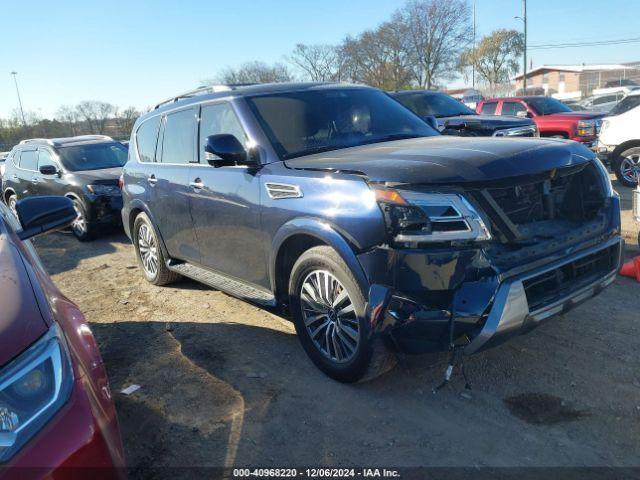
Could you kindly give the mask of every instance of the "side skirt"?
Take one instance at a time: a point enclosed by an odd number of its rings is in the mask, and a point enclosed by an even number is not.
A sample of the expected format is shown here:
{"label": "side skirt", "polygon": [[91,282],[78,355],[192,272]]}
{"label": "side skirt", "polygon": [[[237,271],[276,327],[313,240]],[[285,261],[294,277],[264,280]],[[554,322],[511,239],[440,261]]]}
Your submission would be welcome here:
{"label": "side skirt", "polygon": [[275,307],[277,303],[274,295],[270,292],[253,286],[237,279],[188,263],[173,264],[170,262],[167,266],[171,270],[192,279],[229,294],[235,297],[263,306]]}

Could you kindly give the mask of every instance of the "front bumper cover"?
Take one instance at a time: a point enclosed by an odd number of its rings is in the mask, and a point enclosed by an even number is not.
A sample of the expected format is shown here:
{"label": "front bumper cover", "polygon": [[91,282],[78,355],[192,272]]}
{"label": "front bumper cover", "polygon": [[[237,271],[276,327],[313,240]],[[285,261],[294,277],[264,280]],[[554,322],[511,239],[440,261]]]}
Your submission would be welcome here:
{"label": "front bumper cover", "polygon": [[[597,294],[614,281],[620,262],[624,244],[619,235],[614,235],[605,241],[596,243],[567,255],[558,255],[544,264],[537,262],[529,268],[522,266],[517,269],[518,273],[463,280],[452,290],[453,285],[442,285],[449,292],[449,306],[442,305],[438,308],[416,301],[416,295],[405,295],[398,290],[381,284],[373,284],[369,290],[368,317],[372,327],[372,334],[382,335],[395,349],[408,353],[417,353],[448,350],[452,341],[463,347],[465,354],[472,354],[497,345],[513,336],[527,332],[553,316],[563,313]],[[530,306],[525,286],[527,281],[569,266],[578,265],[601,252],[610,252],[611,262],[607,269],[579,278],[547,296],[544,302],[538,302]],[[460,264],[466,263],[462,257]]]}

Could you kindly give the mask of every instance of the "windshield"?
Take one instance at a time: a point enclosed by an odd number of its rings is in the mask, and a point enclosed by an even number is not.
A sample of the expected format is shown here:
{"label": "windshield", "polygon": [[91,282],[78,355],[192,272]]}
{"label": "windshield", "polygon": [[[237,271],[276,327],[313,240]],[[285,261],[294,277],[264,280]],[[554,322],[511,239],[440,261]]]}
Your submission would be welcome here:
{"label": "windshield", "polygon": [[427,116],[442,117],[447,117],[465,115],[476,115],[475,112],[454,98],[444,94],[436,93],[415,93],[417,94],[401,95],[395,97],[398,101],[422,118]]}
{"label": "windshield", "polygon": [[366,144],[408,138],[422,137],[438,135],[438,133],[415,115],[381,91],[370,89],[340,88],[269,94],[246,98],[249,104],[278,154],[283,159]]}
{"label": "windshield", "polygon": [[548,115],[558,113],[567,112],[571,112],[573,111],[570,107],[555,99],[550,97],[537,97],[533,98],[529,98],[525,100],[539,115]]}
{"label": "windshield", "polygon": [[102,143],[63,147],[58,147],[58,152],[65,168],[71,171],[78,171],[104,169],[124,166],[128,157],[128,149],[121,144],[117,142],[111,143]]}
{"label": "windshield", "polygon": [[635,108],[640,105],[640,95],[631,95],[633,96],[628,96],[623,99],[610,110],[607,116],[612,116],[619,115],[628,111]]}

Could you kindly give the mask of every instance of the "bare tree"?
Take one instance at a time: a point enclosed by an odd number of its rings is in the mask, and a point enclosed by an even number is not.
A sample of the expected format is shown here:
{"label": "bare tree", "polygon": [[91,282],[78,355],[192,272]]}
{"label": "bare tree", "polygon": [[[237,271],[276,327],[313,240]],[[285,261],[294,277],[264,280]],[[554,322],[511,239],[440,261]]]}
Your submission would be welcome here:
{"label": "bare tree", "polygon": [[271,65],[258,61],[254,61],[245,63],[238,68],[226,68],[215,80],[207,80],[206,83],[244,84],[251,83],[270,83],[287,82],[292,80],[292,76],[288,69],[285,65],[278,63]]}
{"label": "bare tree", "polygon": [[344,57],[345,69],[345,74],[352,82],[363,83],[383,89],[396,90],[406,88],[411,84],[412,68],[407,46],[407,31],[399,16],[395,14],[392,20],[384,23],[374,30],[368,30],[362,33],[357,37],[346,37],[341,46],[341,51]]}
{"label": "bare tree", "polygon": [[492,93],[494,93],[498,85],[509,81],[511,75],[517,73],[519,66],[519,58],[522,54],[524,49],[524,39],[522,34],[515,30],[499,29],[487,36],[483,37],[475,49],[471,48],[463,52],[460,58],[459,69],[466,69],[475,64],[476,71],[480,78],[487,82]]}
{"label": "bare tree", "polygon": [[79,134],[78,127],[78,116],[77,112],[75,108],[67,105],[63,105],[58,108],[54,117],[67,126],[71,135],[74,136]]}
{"label": "bare tree", "polygon": [[116,111],[116,107],[108,102],[96,101],[90,101],[86,100],[79,103],[75,108],[79,118],[86,122],[89,133],[96,134],[104,134],[108,119],[113,117]]}
{"label": "bare tree", "polygon": [[306,45],[298,42],[289,58],[289,62],[302,71],[305,76],[311,81],[317,82],[334,81],[341,81],[343,74],[343,58],[339,47],[324,44],[316,45]]}
{"label": "bare tree", "polygon": [[121,112],[115,111],[115,121],[118,131],[121,136],[126,136],[130,135],[136,120],[141,115],[139,111],[134,107],[129,107]]}
{"label": "bare tree", "polygon": [[467,0],[410,0],[398,13],[407,27],[410,40],[411,55],[413,56],[413,74],[415,82],[422,88],[431,88],[436,85],[437,81],[453,78],[460,53],[471,41],[472,33],[470,9]]}

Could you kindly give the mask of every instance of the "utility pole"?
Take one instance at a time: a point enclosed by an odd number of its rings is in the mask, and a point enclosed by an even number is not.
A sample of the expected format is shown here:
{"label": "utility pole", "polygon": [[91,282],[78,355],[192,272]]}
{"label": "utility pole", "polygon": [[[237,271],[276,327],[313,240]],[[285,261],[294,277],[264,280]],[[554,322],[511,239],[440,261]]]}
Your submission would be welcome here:
{"label": "utility pole", "polygon": [[523,93],[526,94],[527,82],[527,20],[527,0],[522,0],[522,16],[516,16],[513,18],[523,20],[524,28],[524,40],[523,63]]}
{"label": "utility pole", "polygon": [[524,41],[523,62],[523,93],[526,94],[527,82],[527,0],[523,0],[523,11],[524,33]]}
{"label": "utility pole", "polygon": [[474,53],[473,57],[474,61],[472,63],[472,87],[475,91],[475,60],[476,38],[476,0],[473,0],[473,49]]}
{"label": "utility pole", "polygon": [[17,72],[12,70],[11,74],[13,77],[16,90],[18,99],[20,112],[23,124],[23,125],[26,129],[26,122],[20,96],[17,80]]}

